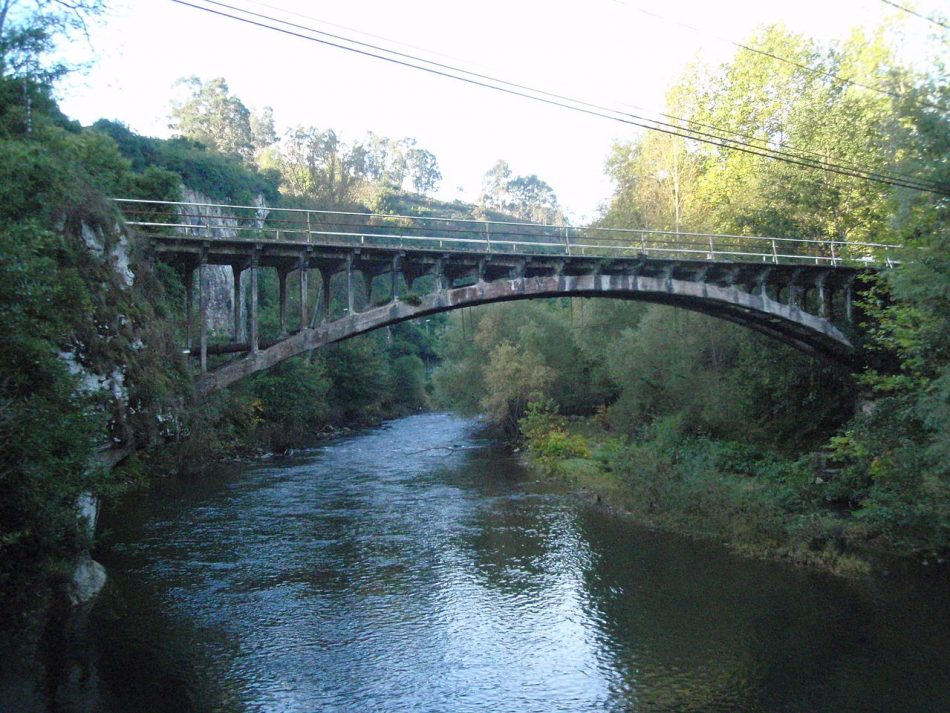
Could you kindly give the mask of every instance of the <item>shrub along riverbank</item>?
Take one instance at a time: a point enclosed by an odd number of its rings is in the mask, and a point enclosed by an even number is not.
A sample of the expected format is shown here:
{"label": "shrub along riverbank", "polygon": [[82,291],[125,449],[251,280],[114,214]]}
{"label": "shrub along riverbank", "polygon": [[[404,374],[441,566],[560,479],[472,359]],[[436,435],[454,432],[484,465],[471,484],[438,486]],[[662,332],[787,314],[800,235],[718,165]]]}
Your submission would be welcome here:
{"label": "shrub along riverbank", "polygon": [[659,420],[632,439],[620,439],[595,418],[569,421],[533,404],[523,422],[530,467],[545,477],[563,480],[576,492],[589,492],[607,507],[638,522],[682,534],[719,541],[742,555],[782,560],[825,569],[847,577],[870,573],[873,559],[867,543],[867,527],[833,506],[835,483],[816,473],[815,459],[807,455],[795,460],[745,444],[698,436],[684,437],[677,419]]}

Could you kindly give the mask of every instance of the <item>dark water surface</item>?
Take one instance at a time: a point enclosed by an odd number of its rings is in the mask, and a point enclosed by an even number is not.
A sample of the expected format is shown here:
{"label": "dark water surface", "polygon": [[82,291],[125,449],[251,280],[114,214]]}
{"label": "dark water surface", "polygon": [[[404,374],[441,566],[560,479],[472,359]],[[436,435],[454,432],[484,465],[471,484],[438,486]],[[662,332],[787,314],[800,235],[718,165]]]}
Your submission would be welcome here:
{"label": "dark water surface", "polygon": [[789,711],[950,711],[950,610],[946,582],[852,582],[730,556],[718,548],[645,530],[534,485],[513,456],[480,437],[477,423],[449,415],[421,414],[295,457],[240,468],[197,482],[175,484],[127,502],[100,523],[109,533],[96,556],[108,569],[111,582],[91,614],[88,642],[63,667],[85,693],[64,704],[62,710],[149,711]]}

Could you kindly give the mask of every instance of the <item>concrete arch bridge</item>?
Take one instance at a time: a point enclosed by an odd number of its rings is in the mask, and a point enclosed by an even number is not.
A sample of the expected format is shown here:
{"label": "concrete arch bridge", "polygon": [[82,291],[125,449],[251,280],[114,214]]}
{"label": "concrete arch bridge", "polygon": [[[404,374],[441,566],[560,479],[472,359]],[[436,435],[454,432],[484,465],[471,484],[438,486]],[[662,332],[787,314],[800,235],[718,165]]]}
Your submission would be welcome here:
{"label": "concrete arch bridge", "polygon": [[[173,265],[182,272],[186,289],[189,351],[200,361],[199,392],[209,393],[294,356],[381,327],[448,310],[500,301],[567,296],[631,299],[686,308],[741,324],[819,358],[848,363],[855,354],[848,334],[853,323],[853,306],[861,275],[890,265],[894,245],[826,240],[543,225],[523,223],[283,209],[203,203],[184,203],[115,199],[127,222],[146,238],[153,259]],[[229,343],[210,344],[205,273],[211,265],[230,266],[233,276],[233,336]],[[260,270],[276,270],[279,286],[279,338],[263,342],[259,335],[258,285]],[[345,284],[345,305],[330,304],[332,283]],[[299,315],[288,315],[290,286],[299,289]],[[209,371],[208,358],[226,354],[233,357]],[[243,279],[250,296],[246,316],[241,308]],[[317,272],[321,281],[313,299],[310,278]]]}

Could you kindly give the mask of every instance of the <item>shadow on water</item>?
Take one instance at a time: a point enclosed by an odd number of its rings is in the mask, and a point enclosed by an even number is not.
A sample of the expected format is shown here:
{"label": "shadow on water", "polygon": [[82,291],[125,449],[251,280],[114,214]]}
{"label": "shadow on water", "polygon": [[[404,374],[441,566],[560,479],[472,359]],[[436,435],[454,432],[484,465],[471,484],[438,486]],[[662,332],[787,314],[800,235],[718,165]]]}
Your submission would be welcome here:
{"label": "shadow on water", "polygon": [[474,710],[508,711],[933,711],[950,709],[950,681],[945,664],[950,647],[946,583],[917,578],[902,582],[850,583],[781,566],[736,558],[717,547],[640,528],[533,484],[514,456],[486,440],[475,421],[426,413],[292,457],[232,468],[200,481],[171,483],[102,517],[109,532],[98,554],[112,577],[75,646],[49,665],[60,682],[76,675],[89,684],[35,710],[159,711]]}

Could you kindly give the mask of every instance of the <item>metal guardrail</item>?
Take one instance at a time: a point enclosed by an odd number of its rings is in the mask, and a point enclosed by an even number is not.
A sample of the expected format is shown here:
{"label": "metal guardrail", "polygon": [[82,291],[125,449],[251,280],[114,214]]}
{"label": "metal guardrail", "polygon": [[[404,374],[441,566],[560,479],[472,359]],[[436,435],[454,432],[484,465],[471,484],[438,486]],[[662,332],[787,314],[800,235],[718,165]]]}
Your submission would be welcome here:
{"label": "metal guardrail", "polygon": [[175,202],[114,198],[128,224],[170,237],[193,236],[213,240],[269,241],[339,247],[375,247],[492,254],[601,257],[606,259],[644,255],[657,258],[679,257],[693,260],[869,266],[893,266],[892,252],[902,245],[835,240],[720,234],[617,228],[561,226],[519,222],[445,218],[202,203]]}

